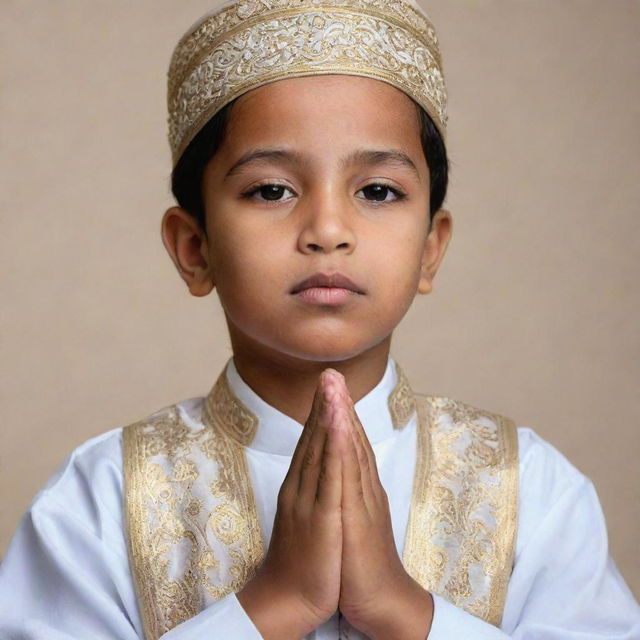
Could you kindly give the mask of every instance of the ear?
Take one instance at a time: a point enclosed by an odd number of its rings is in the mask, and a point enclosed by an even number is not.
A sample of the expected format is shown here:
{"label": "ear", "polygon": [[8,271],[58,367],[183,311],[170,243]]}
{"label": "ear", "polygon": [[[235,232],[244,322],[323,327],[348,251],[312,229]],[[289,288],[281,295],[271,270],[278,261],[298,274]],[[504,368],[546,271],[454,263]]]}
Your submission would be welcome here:
{"label": "ear", "polygon": [[440,209],[435,213],[431,223],[431,228],[425,239],[422,261],[420,277],[418,285],[418,292],[422,294],[427,294],[431,292],[433,287],[433,280],[441,263],[449,243],[452,232],[452,217],[450,212],[444,209]]}
{"label": "ear", "polygon": [[212,277],[208,254],[208,244],[207,239],[196,219],[183,208],[175,206],[168,209],[162,218],[161,229],[163,243],[180,275],[187,285],[191,294],[198,297],[207,295],[215,286]]}

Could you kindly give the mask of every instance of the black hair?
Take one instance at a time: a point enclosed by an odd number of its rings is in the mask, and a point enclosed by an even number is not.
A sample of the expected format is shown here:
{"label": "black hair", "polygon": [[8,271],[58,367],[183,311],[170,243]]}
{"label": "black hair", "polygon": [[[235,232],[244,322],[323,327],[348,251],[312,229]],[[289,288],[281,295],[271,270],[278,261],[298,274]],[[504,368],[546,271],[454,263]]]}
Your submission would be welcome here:
{"label": "black hair", "polygon": [[[198,133],[186,148],[172,172],[171,179],[172,192],[179,205],[191,214],[206,233],[204,203],[202,193],[202,179],[205,167],[217,151],[223,141],[230,112],[235,100],[217,112]],[[445,199],[448,183],[449,163],[443,138],[428,113],[414,101],[419,117],[421,143],[430,174],[430,224],[436,211],[440,209]]]}

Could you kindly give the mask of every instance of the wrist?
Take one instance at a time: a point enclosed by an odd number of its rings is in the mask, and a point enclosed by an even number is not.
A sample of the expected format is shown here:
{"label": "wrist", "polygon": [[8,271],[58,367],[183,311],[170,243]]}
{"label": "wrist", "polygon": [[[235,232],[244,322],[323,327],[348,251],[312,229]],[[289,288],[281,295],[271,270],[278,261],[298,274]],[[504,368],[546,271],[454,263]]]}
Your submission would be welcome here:
{"label": "wrist", "polygon": [[304,607],[294,593],[288,593],[277,588],[273,581],[267,581],[259,575],[245,584],[242,590],[236,593],[236,597],[256,628],[265,640],[298,640],[317,627],[318,623],[310,610]]}
{"label": "wrist", "polygon": [[417,582],[408,576],[407,582],[404,588],[394,590],[392,595],[386,598],[383,604],[378,608],[377,613],[369,621],[366,629],[360,629],[373,640],[425,640],[428,636],[432,625],[434,608],[433,599],[431,593],[422,588]]}

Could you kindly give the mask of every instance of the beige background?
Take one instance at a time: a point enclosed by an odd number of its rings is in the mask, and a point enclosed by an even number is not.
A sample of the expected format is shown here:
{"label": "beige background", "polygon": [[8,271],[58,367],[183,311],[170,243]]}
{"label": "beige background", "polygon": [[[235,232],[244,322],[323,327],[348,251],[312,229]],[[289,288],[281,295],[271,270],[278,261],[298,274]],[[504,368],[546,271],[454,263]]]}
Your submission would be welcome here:
{"label": "beige background", "polygon": [[[549,440],[595,483],[607,518],[613,557],[636,594],[640,593],[638,459],[640,440],[638,308],[640,112],[640,1],[622,0],[431,0],[427,6],[440,32],[450,95],[451,186],[447,203],[454,215],[454,237],[432,295],[418,300],[396,333],[393,350],[418,391],[448,395],[511,416]],[[1,349],[1,492],[0,553],[4,552],[22,512],[69,451],[90,437],[142,417],[170,403],[207,392],[231,351],[216,296],[190,298],[164,251],[159,234],[160,215],[172,201],[168,187],[169,155],[165,134],[165,71],[176,38],[212,3],[202,0],[60,0],[45,2],[3,0],[0,5],[2,174],[0,256],[2,280]]]}

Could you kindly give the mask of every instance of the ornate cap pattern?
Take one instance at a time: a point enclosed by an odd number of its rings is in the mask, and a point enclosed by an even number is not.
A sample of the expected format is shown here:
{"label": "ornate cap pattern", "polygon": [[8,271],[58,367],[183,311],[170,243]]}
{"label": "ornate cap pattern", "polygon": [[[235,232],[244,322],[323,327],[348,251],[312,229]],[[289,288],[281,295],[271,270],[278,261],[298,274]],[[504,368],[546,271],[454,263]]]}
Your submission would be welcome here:
{"label": "ornate cap pattern", "polygon": [[224,106],[242,94],[261,85],[284,78],[326,74],[356,75],[382,80],[405,92],[427,111],[444,137],[446,129],[446,90],[436,32],[430,20],[412,0],[233,0],[200,19],[183,37],[174,50],[168,74],[169,138],[174,166],[188,145],[211,117]]}

